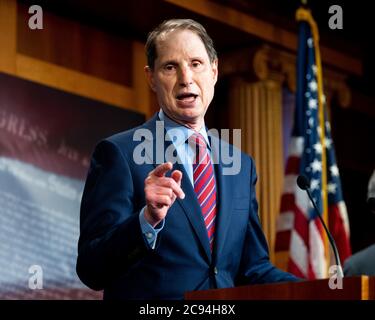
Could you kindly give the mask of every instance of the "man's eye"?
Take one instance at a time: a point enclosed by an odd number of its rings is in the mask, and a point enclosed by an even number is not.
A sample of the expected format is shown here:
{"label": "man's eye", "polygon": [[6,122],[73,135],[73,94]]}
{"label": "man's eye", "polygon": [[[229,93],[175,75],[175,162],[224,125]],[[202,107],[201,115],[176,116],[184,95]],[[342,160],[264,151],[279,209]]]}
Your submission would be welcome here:
{"label": "man's eye", "polygon": [[169,65],[171,64],[167,65],[163,68],[168,71],[172,71],[176,68],[175,67],[174,65]]}
{"label": "man's eye", "polygon": [[202,64],[198,61],[194,61],[192,64],[193,67],[196,68],[201,66]]}

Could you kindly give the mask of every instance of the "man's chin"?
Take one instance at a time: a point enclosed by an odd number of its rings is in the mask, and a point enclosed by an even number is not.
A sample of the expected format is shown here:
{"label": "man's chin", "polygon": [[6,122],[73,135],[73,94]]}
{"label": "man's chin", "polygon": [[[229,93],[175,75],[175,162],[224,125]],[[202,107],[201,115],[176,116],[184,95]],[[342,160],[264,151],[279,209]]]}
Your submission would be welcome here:
{"label": "man's chin", "polygon": [[195,112],[191,112],[189,113],[184,113],[179,115],[179,122],[192,128],[197,129],[196,127],[197,125],[199,126],[203,124],[204,122],[204,115],[200,115],[202,114]]}
{"label": "man's chin", "polygon": [[183,124],[196,124],[202,121],[203,121],[205,112],[204,111],[201,106],[193,106],[195,107],[187,108],[182,108],[176,107],[176,109],[172,110],[164,110],[164,112],[168,117],[177,122]]}

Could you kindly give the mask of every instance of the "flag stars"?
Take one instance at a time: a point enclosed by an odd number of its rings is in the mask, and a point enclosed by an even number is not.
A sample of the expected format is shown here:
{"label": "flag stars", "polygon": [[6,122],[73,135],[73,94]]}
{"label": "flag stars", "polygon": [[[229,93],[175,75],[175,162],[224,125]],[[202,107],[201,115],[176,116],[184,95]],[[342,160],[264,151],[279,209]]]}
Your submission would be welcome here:
{"label": "flag stars", "polygon": [[311,190],[318,190],[319,188],[320,183],[318,179],[312,179],[311,182],[310,186]]}
{"label": "flag stars", "polygon": [[332,140],[328,138],[325,138],[325,147],[328,149],[330,149],[332,145]]}
{"label": "flag stars", "polygon": [[[314,202],[317,203],[318,201],[317,197],[313,197]],[[310,204],[310,208],[313,208],[313,206],[311,202]]]}
{"label": "flag stars", "polygon": [[308,123],[310,127],[313,127],[314,125],[314,119],[315,118],[311,117],[308,119]]}
{"label": "flag stars", "polygon": [[322,147],[321,143],[317,142],[319,143],[314,144],[313,147],[316,153],[321,154],[322,152]]}
{"label": "flag stars", "polygon": [[339,171],[337,165],[332,165],[329,169],[331,173],[332,176],[337,177],[339,176]]}
{"label": "flag stars", "polygon": [[313,80],[309,82],[308,85],[311,91],[317,91],[317,82],[314,80]]}
{"label": "flag stars", "polygon": [[310,92],[305,92],[305,97],[308,98],[311,96]]}
{"label": "flag stars", "polygon": [[313,40],[311,37],[307,39],[307,46],[310,48],[314,47],[313,46]]}
{"label": "flag stars", "polygon": [[315,76],[317,73],[317,67],[314,63],[314,65],[312,65],[312,70]]}
{"label": "flag stars", "polygon": [[328,183],[327,186],[328,193],[334,194],[336,193],[337,185],[338,184],[332,183]]}
{"label": "flag stars", "polygon": [[317,99],[310,98],[308,101],[308,105],[310,109],[317,109]]}
{"label": "flag stars", "polygon": [[314,173],[315,172],[319,172],[317,171],[321,172],[322,170],[322,163],[317,159],[315,159],[310,165]]}

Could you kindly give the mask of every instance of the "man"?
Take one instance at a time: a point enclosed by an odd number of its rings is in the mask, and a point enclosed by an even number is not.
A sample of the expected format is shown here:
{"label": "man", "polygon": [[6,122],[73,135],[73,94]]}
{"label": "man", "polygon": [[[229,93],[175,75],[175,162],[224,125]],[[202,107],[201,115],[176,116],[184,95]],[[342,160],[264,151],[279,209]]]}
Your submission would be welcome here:
{"label": "man", "polygon": [[[137,299],[182,299],[186,291],[228,287],[244,284],[297,280],[294,276],[277,269],[270,263],[266,241],[259,222],[255,194],[256,175],[253,159],[239,152],[240,168],[236,174],[223,174],[227,166],[220,158],[215,165],[212,158],[228,145],[212,137],[210,142],[204,123],[204,116],[213,97],[218,74],[217,55],[211,39],[201,25],[191,19],[165,21],[149,35],[146,45],[148,64],[145,68],[147,78],[161,108],[160,112],[142,126],[113,136],[99,143],[94,152],[83,195],[81,209],[81,231],[78,251],[77,272],[82,281],[91,288],[97,290],[104,289],[104,298]],[[176,156],[187,161],[157,163],[159,149],[167,150],[171,145]],[[177,130],[196,145],[173,138]],[[136,153],[141,143],[144,147],[146,163],[141,162],[142,153]],[[161,135],[158,129],[161,123],[165,126]],[[168,137],[160,144],[164,136]]]}
{"label": "man", "polygon": [[[344,274],[347,276],[355,276],[364,275],[375,276],[375,244],[373,244],[357,252],[347,259],[344,264]],[[368,183],[367,200],[368,207],[371,212],[375,214],[375,169],[370,178]]]}

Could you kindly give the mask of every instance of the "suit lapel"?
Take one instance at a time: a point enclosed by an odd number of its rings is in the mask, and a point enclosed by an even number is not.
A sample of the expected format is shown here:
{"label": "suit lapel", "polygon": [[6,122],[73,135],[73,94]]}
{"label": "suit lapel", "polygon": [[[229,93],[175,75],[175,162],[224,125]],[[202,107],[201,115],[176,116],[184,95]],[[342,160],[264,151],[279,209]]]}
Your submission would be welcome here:
{"label": "suit lapel", "polygon": [[[211,252],[206,228],[200,206],[193,188],[183,165],[177,162],[173,166],[173,170],[180,170],[183,174],[181,185],[186,197],[182,199],[177,198],[176,201],[188,219],[201,244],[209,262],[211,262]],[[157,128],[156,123],[159,119],[156,114],[152,119],[145,123],[144,127],[150,130],[153,134],[153,140],[148,143],[152,144],[152,154],[148,153],[147,150],[151,149],[145,149],[148,156],[153,159],[153,167],[159,166],[157,154],[159,146],[164,146],[163,154],[163,158],[167,149],[172,143],[171,141],[165,141],[165,128],[162,133]],[[163,139],[158,141],[157,139]],[[176,211],[177,207],[175,207]]]}
{"label": "suit lapel", "polygon": [[216,182],[217,188],[218,208],[216,220],[216,227],[214,245],[214,259],[216,260],[218,253],[222,253],[224,249],[225,239],[229,228],[232,210],[233,192],[232,180],[229,175],[223,175],[223,165],[221,161],[220,157],[217,156],[220,149],[220,143],[212,143],[213,148],[212,152],[216,154],[218,160],[219,158],[218,164],[214,164]]}

